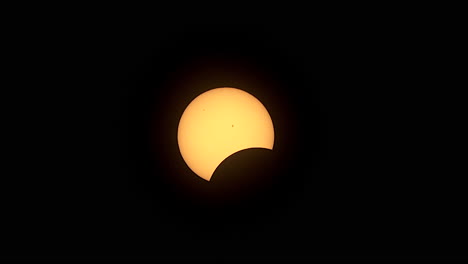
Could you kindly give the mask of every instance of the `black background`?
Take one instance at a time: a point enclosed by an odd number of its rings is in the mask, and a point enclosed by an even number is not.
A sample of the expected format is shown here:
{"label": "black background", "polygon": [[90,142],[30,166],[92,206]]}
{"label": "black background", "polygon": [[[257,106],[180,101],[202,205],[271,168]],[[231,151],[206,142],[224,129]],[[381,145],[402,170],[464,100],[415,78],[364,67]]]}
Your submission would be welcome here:
{"label": "black background", "polygon": [[[19,100],[10,116],[18,128],[13,141],[20,146],[10,155],[19,158],[5,184],[6,247],[3,256],[22,259],[53,258],[205,259],[226,258],[316,259],[458,257],[463,254],[461,210],[457,206],[462,193],[447,189],[440,179],[448,177],[439,164],[430,161],[431,145],[424,144],[426,137],[417,127],[428,118],[419,112],[424,95],[412,90],[421,59],[417,54],[422,48],[417,40],[422,27],[409,23],[400,25],[391,20],[348,18],[340,20],[309,15],[295,20],[282,17],[230,20],[158,18],[140,13],[101,11],[76,14],[71,19],[66,12],[58,18],[43,17],[40,23],[26,22],[28,38],[20,49],[30,50],[25,64],[32,74],[21,77],[28,85],[16,90]],[[177,148],[176,135],[178,121],[186,105],[202,91],[223,86],[241,88],[255,95],[268,109],[275,125],[275,146],[273,151],[249,150],[234,155],[220,165],[210,185],[194,175],[182,160]],[[237,177],[265,179],[247,192],[236,192]]]}

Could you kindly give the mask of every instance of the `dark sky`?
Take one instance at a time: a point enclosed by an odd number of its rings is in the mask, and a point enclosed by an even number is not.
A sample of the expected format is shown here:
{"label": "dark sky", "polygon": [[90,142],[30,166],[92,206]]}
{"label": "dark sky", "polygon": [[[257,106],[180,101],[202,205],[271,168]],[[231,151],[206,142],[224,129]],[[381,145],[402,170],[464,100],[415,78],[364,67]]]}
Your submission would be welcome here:
{"label": "dark sky", "polygon": [[[415,59],[409,55],[416,46],[412,27],[403,27],[385,20],[370,24],[366,19],[337,20],[323,18],[269,19],[211,21],[163,19],[136,13],[113,13],[109,11],[56,19],[42,18],[46,22],[29,26],[31,54],[27,59],[32,78],[25,78],[31,89],[18,90],[20,102],[12,116],[21,116],[19,139],[22,148],[18,152],[19,161],[5,186],[8,245],[3,256],[17,258],[104,258],[155,259],[270,258],[303,259],[446,257],[463,255],[463,244],[455,242],[460,218],[456,205],[459,193],[446,191],[437,181],[438,166],[431,168],[418,152],[427,147],[414,129],[425,117],[415,115],[415,94],[408,89],[414,81],[407,76]],[[186,105],[204,90],[224,86],[240,88],[254,94],[269,110],[275,126],[275,147],[273,151],[249,150],[232,156],[218,168],[211,185],[196,177],[185,165],[178,151],[176,140],[177,123]],[[239,177],[265,179],[251,188],[236,185]]]}

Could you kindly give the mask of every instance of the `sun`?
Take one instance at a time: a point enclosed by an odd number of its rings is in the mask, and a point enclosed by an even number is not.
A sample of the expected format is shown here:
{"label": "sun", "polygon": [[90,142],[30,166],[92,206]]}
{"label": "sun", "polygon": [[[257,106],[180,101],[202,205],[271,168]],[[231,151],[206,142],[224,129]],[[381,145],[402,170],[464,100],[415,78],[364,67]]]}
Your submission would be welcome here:
{"label": "sun", "polygon": [[187,106],[180,119],[177,138],[180,152],[185,162],[194,173],[208,182],[216,169],[222,161],[231,155],[239,151],[250,148],[264,148],[272,150],[274,143],[274,129],[272,120],[265,106],[254,96],[240,89],[228,87],[222,87],[209,90],[199,95]]}

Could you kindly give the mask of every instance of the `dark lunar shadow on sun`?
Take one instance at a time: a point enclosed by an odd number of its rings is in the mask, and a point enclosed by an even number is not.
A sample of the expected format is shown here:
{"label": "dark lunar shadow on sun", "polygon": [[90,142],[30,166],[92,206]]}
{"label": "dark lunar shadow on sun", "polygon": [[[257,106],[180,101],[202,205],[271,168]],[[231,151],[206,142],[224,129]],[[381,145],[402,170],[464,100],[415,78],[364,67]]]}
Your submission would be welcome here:
{"label": "dark lunar shadow on sun", "polygon": [[216,169],[210,181],[214,201],[225,206],[226,204],[233,205],[241,205],[246,206],[248,201],[252,202],[265,195],[265,193],[277,177],[275,175],[275,170],[273,165],[277,163],[274,160],[274,151],[262,148],[250,148],[236,152],[225,159]]}
{"label": "dark lunar shadow on sun", "polygon": [[[287,195],[291,190],[292,184],[298,184],[294,179],[287,179],[283,163],[277,156],[275,151],[262,148],[250,148],[234,153],[223,161],[217,168],[208,184],[209,189],[201,203],[195,204],[192,212],[197,213],[200,226],[206,232],[225,234],[225,230],[232,233],[248,231],[247,228],[258,229],[261,222],[270,217],[272,212],[287,204]],[[242,230],[235,229],[240,227]]]}

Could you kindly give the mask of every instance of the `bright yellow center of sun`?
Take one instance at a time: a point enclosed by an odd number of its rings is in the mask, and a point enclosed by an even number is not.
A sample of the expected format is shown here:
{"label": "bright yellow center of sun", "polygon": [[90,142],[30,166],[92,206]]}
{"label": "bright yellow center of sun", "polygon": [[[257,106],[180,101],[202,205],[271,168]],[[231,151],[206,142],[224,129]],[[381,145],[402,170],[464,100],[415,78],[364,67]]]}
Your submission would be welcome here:
{"label": "bright yellow center of sun", "polygon": [[272,120],[267,110],[261,102],[250,94],[239,89],[226,87],[213,89],[203,93],[194,99],[186,108],[180,120],[178,130],[178,142],[180,152],[185,162],[193,172],[205,180],[209,181],[219,164],[225,159],[236,152],[249,148],[260,148],[273,149],[274,139],[274,132]]}

